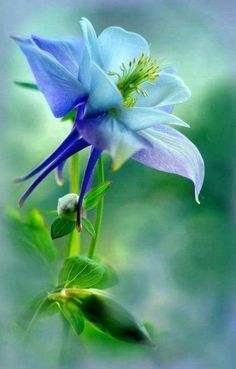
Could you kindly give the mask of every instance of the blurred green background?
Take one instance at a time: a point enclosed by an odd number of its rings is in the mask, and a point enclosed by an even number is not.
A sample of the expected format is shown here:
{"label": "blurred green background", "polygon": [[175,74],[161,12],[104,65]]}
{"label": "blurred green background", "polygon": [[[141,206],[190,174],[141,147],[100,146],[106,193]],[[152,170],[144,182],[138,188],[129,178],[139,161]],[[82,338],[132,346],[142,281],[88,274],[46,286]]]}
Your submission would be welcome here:
{"label": "blurred green background", "polygon": [[[191,125],[191,130],[182,130],[199,148],[206,163],[206,179],[200,198],[201,206],[195,203],[192,183],[180,177],[155,171],[131,160],[116,173],[110,172],[110,159],[106,157],[106,177],[113,182],[106,199],[102,233],[97,252],[116,268],[120,276],[120,284],[112,290],[113,295],[139,317],[153,325],[157,338],[157,351],[153,353],[140,347],[119,343],[88,327],[82,338],[69,344],[72,351],[71,363],[64,368],[103,369],[143,368],[178,369],[235,369],[236,319],[236,269],[235,232],[236,220],[235,97],[236,4],[232,1],[172,1],[96,0],[90,1],[36,0],[32,2],[20,0],[14,2],[2,2],[1,18],[2,34],[0,47],[1,57],[1,110],[1,207],[10,204],[14,207],[27,184],[14,185],[11,180],[30,169],[54,148],[69,130],[69,123],[63,123],[54,119],[40,93],[20,89],[12,84],[14,80],[34,81],[23,55],[9,38],[9,34],[27,35],[33,33],[50,38],[79,33],[79,20],[83,15],[90,19],[98,32],[109,25],[117,25],[141,34],[150,42],[153,53],[163,65],[174,65],[192,91],[190,102],[176,108],[175,113]],[[59,317],[47,318],[36,323],[28,342],[22,345],[20,329],[15,322],[19,312],[24,309],[25,302],[47,286],[49,276],[40,263],[17,247],[14,237],[14,229],[8,230],[2,221],[1,230],[1,306],[0,347],[1,367],[8,369],[53,369],[63,365],[60,349],[62,342],[62,325]],[[32,195],[22,212],[33,206],[46,211],[55,208],[58,198],[68,191],[68,180],[62,188],[57,188],[52,174]],[[56,244],[63,254],[64,245],[61,241]],[[86,253],[87,239],[85,238],[82,252]],[[82,157],[83,164],[87,156],[85,152]]]}

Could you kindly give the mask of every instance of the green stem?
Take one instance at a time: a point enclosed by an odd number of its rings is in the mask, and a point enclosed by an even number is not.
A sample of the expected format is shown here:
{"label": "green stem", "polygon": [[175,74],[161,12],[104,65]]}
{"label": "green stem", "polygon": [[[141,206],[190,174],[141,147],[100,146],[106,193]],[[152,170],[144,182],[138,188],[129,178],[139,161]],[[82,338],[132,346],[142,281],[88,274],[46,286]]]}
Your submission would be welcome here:
{"label": "green stem", "polygon": [[[77,153],[71,157],[71,163],[70,184],[70,192],[73,193],[79,193],[79,186],[80,188],[79,179],[79,154]],[[71,233],[69,241],[69,256],[78,256],[80,252],[80,234],[76,229]]]}
{"label": "green stem", "polygon": [[80,154],[76,153],[71,157],[71,166],[70,183],[70,192],[74,193],[78,193],[80,185],[79,182],[79,155]]}
{"label": "green stem", "polygon": [[[73,356],[73,351],[71,348],[71,330],[70,326],[67,321],[63,320],[63,333],[62,346],[60,354],[60,368],[64,368],[72,366],[72,361],[77,360]],[[70,192],[79,194],[80,184],[80,169],[79,154],[77,153],[71,157],[70,180]],[[78,256],[80,252],[80,233],[75,229],[70,235],[68,247],[68,256]]]}
{"label": "green stem", "polygon": [[[91,241],[88,253],[88,257],[91,258],[93,258],[95,250],[99,237],[101,228],[103,212],[104,204],[104,199],[102,198],[98,204],[96,209],[95,222],[94,228],[95,228],[96,235]],[[98,170],[98,183],[103,183],[105,179],[104,174],[104,169],[102,156],[101,155],[98,161],[97,172]]]}
{"label": "green stem", "polygon": [[68,322],[66,321],[64,317],[62,317],[63,332],[62,333],[62,344],[60,352],[59,363],[59,368],[62,369],[66,368],[66,367],[68,364],[70,354],[69,353],[69,348],[70,330],[70,326]]}
{"label": "green stem", "polygon": [[[84,368],[85,362],[84,357],[85,352],[84,348],[80,339],[80,337],[75,336],[75,334],[71,328],[69,323],[65,319],[63,316],[63,330],[62,345],[59,358],[59,369],[71,368]],[[79,366],[78,364],[79,361]]]}

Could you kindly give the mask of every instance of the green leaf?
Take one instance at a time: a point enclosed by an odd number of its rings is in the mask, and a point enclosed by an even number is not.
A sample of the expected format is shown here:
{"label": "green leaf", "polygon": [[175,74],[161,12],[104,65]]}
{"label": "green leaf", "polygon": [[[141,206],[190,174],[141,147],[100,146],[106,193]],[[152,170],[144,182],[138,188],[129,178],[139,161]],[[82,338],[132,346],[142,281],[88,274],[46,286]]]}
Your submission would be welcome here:
{"label": "green leaf", "polygon": [[41,212],[37,209],[30,209],[25,219],[18,211],[13,208],[9,207],[5,209],[5,214],[9,223],[10,221],[10,227],[14,232],[15,239],[20,241],[18,242],[34,252],[38,255],[45,261],[50,262],[54,261],[57,255],[57,250],[51,239],[49,230],[46,224],[43,216]]}
{"label": "green leaf", "polygon": [[99,261],[104,267],[105,269],[105,271],[101,279],[97,284],[93,286],[93,288],[102,289],[110,288],[118,284],[119,282],[119,278],[115,270],[109,265],[103,262]]}
{"label": "green leaf", "polygon": [[20,87],[27,88],[25,89],[38,90],[39,92],[39,89],[37,85],[33,83],[23,82],[18,81],[14,81],[14,84]]}
{"label": "green leaf", "polygon": [[56,218],[52,224],[51,227],[51,238],[54,239],[62,237],[70,233],[75,229],[76,223],[77,222],[64,218]]}
{"label": "green leaf", "polygon": [[77,304],[71,300],[69,300],[64,303],[60,303],[60,308],[64,316],[70,324],[73,329],[77,335],[80,335],[84,329],[84,319],[79,308]]}
{"label": "green leaf", "polygon": [[27,224],[31,226],[32,229],[40,229],[44,227],[45,225],[45,221],[41,212],[37,209],[31,209],[28,213],[26,219]]}
{"label": "green leaf", "polygon": [[89,288],[93,286],[100,281],[105,271],[104,267],[100,264],[93,260],[86,257],[80,256],[81,257],[75,256],[67,258],[59,275],[59,285],[66,287],[70,287]]}
{"label": "green leaf", "polygon": [[38,209],[31,209],[28,213],[26,220],[25,226],[24,231],[25,229],[25,239],[31,246],[36,248],[48,261],[54,261],[57,255],[57,251],[51,239],[48,227],[46,225],[44,218],[41,213]]}
{"label": "green leaf", "polygon": [[111,182],[105,182],[101,184],[92,189],[86,194],[84,198],[84,202],[83,207],[87,210],[89,210],[95,207],[99,202],[105,194],[106,192],[109,188],[111,184]]}
{"label": "green leaf", "polygon": [[80,304],[80,308],[86,319],[89,321],[102,331],[109,334],[113,337],[124,341],[154,346],[148,333],[142,324],[127,310],[107,294],[101,290],[91,289],[89,295],[79,298]]}
{"label": "green leaf", "polygon": [[93,225],[88,218],[82,217],[82,225],[85,230],[94,238],[96,237],[96,232]]}
{"label": "green leaf", "polygon": [[74,121],[76,113],[76,110],[73,110],[71,111],[67,114],[61,119],[62,123],[64,121],[69,121],[67,120]]}
{"label": "green leaf", "polygon": [[158,341],[160,334],[160,332],[157,332],[156,329],[153,324],[147,321],[143,321],[143,324],[146,330],[153,341],[156,342]]}

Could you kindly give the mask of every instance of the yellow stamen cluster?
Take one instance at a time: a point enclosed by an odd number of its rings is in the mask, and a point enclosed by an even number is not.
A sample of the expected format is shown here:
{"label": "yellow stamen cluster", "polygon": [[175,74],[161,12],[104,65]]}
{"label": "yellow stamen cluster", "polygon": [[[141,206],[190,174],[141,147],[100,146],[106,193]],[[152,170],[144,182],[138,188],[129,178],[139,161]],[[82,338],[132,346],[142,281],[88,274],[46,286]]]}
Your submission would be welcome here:
{"label": "yellow stamen cluster", "polygon": [[108,74],[111,76],[118,76],[117,85],[123,97],[125,107],[129,108],[135,106],[138,97],[133,96],[134,91],[135,92],[145,97],[148,95],[147,91],[139,86],[146,82],[152,82],[156,80],[158,76],[159,67],[156,60],[148,56],[142,54],[138,60],[134,59],[130,61],[127,68],[123,62],[120,68],[121,73],[109,72]]}

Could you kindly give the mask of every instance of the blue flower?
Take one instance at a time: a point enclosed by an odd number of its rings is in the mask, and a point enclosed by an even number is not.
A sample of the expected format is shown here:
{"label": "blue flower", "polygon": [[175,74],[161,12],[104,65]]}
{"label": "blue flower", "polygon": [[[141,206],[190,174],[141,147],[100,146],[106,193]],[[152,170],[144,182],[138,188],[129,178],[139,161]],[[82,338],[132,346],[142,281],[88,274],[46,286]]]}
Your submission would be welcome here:
{"label": "blue flower", "polygon": [[172,114],[174,106],[187,100],[190,96],[190,90],[172,68],[165,68],[161,70],[156,61],[150,55],[149,45],[145,39],[136,33],[128,32],[118,27],[107,27],[98,37],[90,21],[82,18],[81,23],[82,38],[74,38],[70,37],[59,40],[47,40],[34,35],[29,38],[14,37],[27,59],[40,90],[44,95],[55,117],[62,117],[72,110],[76,109],[76,116],[72,130],[68,136],[52,154],[32,171],[17,181],[25,180],[41,172],[41,173],[19,200],[21,205],[38,184],[53,170],[57,169],[57,176],[60,182],[62,169],[65,162],[70,156],[86,147],[91,145],[91,152],[85,172],[79,199],[78,212],[78,224],[80,224],[80,214],[83,198],[88,188],[93,171],[97,161],[103,150],[108,151],[112,158],[112,166],[115,171],[130,157],[152,168],[186,177],[192,180],[195,186],[195,195],[197,202],[204,178],[204,165],[202,157],[196,147],[182,134],[177,131],[172,125],[188,127],[181,119]]}

